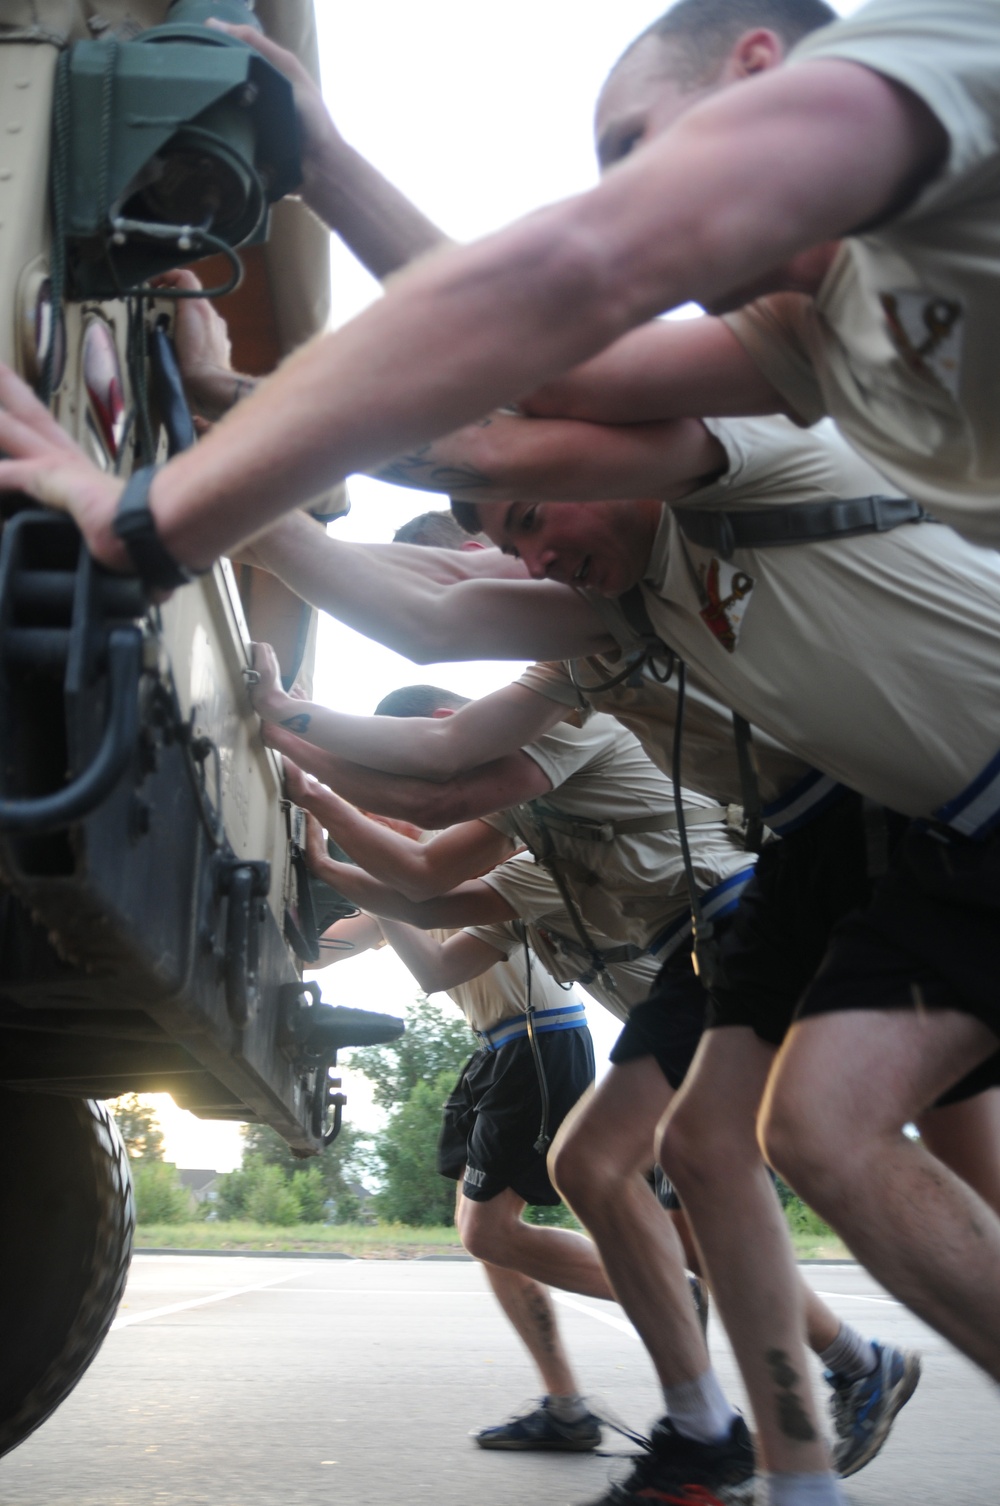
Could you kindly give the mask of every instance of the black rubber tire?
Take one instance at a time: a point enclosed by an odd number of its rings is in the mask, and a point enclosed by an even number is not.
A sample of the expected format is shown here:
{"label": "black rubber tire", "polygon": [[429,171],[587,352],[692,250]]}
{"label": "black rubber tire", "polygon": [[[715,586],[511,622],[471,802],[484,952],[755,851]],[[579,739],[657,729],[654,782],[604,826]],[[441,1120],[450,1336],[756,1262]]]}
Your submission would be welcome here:
{"label": "black rubber tire", "polygon": [[0,1091],[0,1143],[4,1150],[0,1203],[5,1232],[0,1310],[3,1357],[0,1367],[0,1456],[15,1447],[46,1420],[71,1391],[94,1358],[114,1318],[123,1293],[132,1252],[135,1215],[128,1156],[110,1112],[102,1102]]}

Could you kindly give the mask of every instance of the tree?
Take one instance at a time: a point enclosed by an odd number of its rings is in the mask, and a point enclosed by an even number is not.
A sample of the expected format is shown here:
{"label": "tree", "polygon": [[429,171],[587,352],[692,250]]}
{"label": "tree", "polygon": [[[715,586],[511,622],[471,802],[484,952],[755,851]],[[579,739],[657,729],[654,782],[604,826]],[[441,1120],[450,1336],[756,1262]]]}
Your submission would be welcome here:
{"label": "tree", "polygon": [[142,1102],[140,1094],[128,1093],[108,1103],[131,1160],[136,1161],[163,1161],[163,1134],[154,1108]]}
{"label": "tree", "polygon": [[418,1084],[430,1084],[443,1074],[449,1074],[453,1083],[475,1047],[468,1026],[462,1018],[446,1011],[423,996],[407,1010],[405,1035],[385,1046],[357,1049],[351,1053],[350,1064],[352,1069],[361,1071],[374,1085],[373,1099],[377,1105],[391,1109],[407,1101]]}
{"label": "tree", "polygon": [[302,1206],[294,1185],[285,1176],[279,1166],[262,1166],[254,1177],[246,1198],[246,1213],[249,1218],[259,1223],[286,1226],[302,1221]]}
{"label": "tree", "polygon": [[181,1185],[176,1166],[161,1159],[149,1159],[135,1158],[132,1163],[132,1171],[137,1223],[141,1225],[180,1223],[192,1218],[192,1199],[189,1191]]}
{"label": "tree", "polygon": [[454,1083],[454,1071],[448,1070],[441,1073],[431,1082],[418,1081],[407,1098],[394,1112],[380,1138],[378,1147],[384,1170],[384,1187],[375,1195],[375,1205],[380,1218],[421,1227],[453,1223],[455,1185],[438,1172],[436,1155],[443,1105]]}

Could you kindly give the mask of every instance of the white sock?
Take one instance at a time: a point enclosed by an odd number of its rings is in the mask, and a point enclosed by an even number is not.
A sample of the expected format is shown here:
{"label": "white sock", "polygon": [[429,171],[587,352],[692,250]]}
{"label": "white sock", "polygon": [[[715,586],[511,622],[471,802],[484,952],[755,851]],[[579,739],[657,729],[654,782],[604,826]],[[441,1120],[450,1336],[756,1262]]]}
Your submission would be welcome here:
{"label": "white sock", "polygon": [[588,1409],[582,1397],[578,1394],[559,1395],[550,1393],[546,1395],[544,1405],[554,1418],[562,1423],[569,1424],[580,1421],[588,1415]]}
{"label": "white sock", "polygon": [[828,1370],[853,1382],[873,1373],[878,1362],[874,1346],[855,1329],[845,1322],[841,1325],[836,1340],[818,1356]]}
{"label": "white sock", "polygon": [[712,1368],[696,1380],[663,1388],[667,1412],[672,1423],[683,1436],[704,1443],[716,1443],[728,1438],[736,1413],[726,1398]]}
{"label": "white sock", "polygon": [[835,1476],[830,1472],[821,1474],[809,1473],[779,1473],[763,1474],[758,1477],[764,1484],[766,1493],[764,1499],[766,1506],[847,1506],[847,1500]]}

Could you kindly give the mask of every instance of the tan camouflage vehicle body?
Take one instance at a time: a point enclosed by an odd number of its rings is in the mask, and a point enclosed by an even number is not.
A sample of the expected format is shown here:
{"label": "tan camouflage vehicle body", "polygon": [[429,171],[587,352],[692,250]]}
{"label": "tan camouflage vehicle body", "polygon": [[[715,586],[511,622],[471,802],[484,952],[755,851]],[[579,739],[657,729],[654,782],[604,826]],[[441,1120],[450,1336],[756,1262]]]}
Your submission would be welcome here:
{"label": "tan camouflage vehicle body", "polygon": [[[134,582],[96,570],[69,521],[6,497],[0,555],[0,1126],[12,1168],[3,1179],[4,1222],[21,1233],[0,1321],[7,1336],[0,1388],[0,1454],[45,1420],[91,1360],[114,1314],[127,1270],[133,1219],[126,1159],[102,1100],[126,1091],[169,1091],[177,1103],[204,1117],[267,1122],[304,1155],[317,1152],[339,1124],[341,1106],[328,1080],[337,1047],[398,1034],[395,1022],[327,1008],[301,981],[317,940],[299,847],[300,816],[283,798],[280,767],[263,743],[245,691],[252,636],[275,643],[286,679],[310,683],[315,616],[270,576],[225,561],[157,608]],[[165,459],[172,439],[169,347],[173,305],[150,297],[125,297],[62,269],[53,154],[97,150],[108,120],[76,117],[68,149],[53,121],[60,58],[95,58],[104,99],[114,101],[121,46],[172,19],[165,0],[0,0],[0,356],[50,402],[58,421],[99,464],[127,476],[136,463],[143,422],[148,459]],[[221,300],[239,369],[261,375],[327,323],[329,300],[328,232],[295,199],[273,203],[268,234],[240,247],[243,283]],[[257,20],[319,75],[312,0],[259,0]],[[208,288],[227,279],[231,255],[193,264]],[[319,501],[318,511],[334,515],[346,505],[338,494]],[[257,100],[260,78],[243,89],[247,109]],[[79,172],[62,190],[80,201]],[[159,49],[175,68],[184,50]]]}

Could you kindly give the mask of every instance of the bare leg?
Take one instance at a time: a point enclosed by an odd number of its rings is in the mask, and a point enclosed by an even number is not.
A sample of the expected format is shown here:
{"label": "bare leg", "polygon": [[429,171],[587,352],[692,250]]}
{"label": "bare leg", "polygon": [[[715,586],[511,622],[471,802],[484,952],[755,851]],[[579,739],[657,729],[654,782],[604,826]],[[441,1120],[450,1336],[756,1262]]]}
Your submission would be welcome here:
{"label": "bare leg", "polygon": [[838,1230],[866,1267],[893,1293],[990,1374],[1000,1380],[1000,1221],[989,1206],[922,1146],[907,1139],[902,1128],[996,1048],[996,1035],[973,1017],[951,1010],[847,1011],[809,1017],[795,1024],[786,1042],[765,1105],[762,1130],[769,1157],[811,1205]]}
{"label": "bare leg", "polygon": [[755,1131],[756,1110],[775,1053],[747,1027],[730,1027],[707,1031],[684,1085],[665,1119],[658,1160],[681,1194],[700,1249],[717,1306],[740,1365],[758,1426],[758,1447],[767,1470],[794,1473],[820,1473],[829,1469],[829,1458],[810,1383],[805,1347],[804,1295],[784,1217],[758,1149]]}
{"label": "bare leg", "polygon": [[654,1059],[644,1058],[613,1067],[592,1095],[583,1100],[564,1123],[550,1154],[550,1167],[560,1191],[594,1237],[617,1298],[639,1332],[664,1387],[680,1386],[705,1374],[711,1366],[688,1288],[683,1248],[672,1223],[651,1192],[643,1174],[652,1162],[654,1129],[673,1092]]}
{"label": "bare leg", "polygon": [[518,1272],[539,1282],[583,1295],[614,1300],[614,1296],[594,1244],[584,1236],[573,1231],[527,1224],[521,1217],[526,1203],[508,1188],[489,1201],[477,1202],[460,1195],[457,1206],[456,1221],[462,1244],[468,1252],[483,1262]]}
{"label": "bare leg", "polygon": [[579,1390],[561,1339],[554,1307],[547,1289],[537,1282],[514,1271],[483,1262],[483,1270],[501,1307],[528,1351],[541,1377],[546,1394],[560,1396],[576,1395]]}
{"label": "bare leg", "polygon": [[963,1102],[927,1110],[916,1122],[926,1147],[981,1196],[1000,1215],[1000,1088],[993,1088]]}

